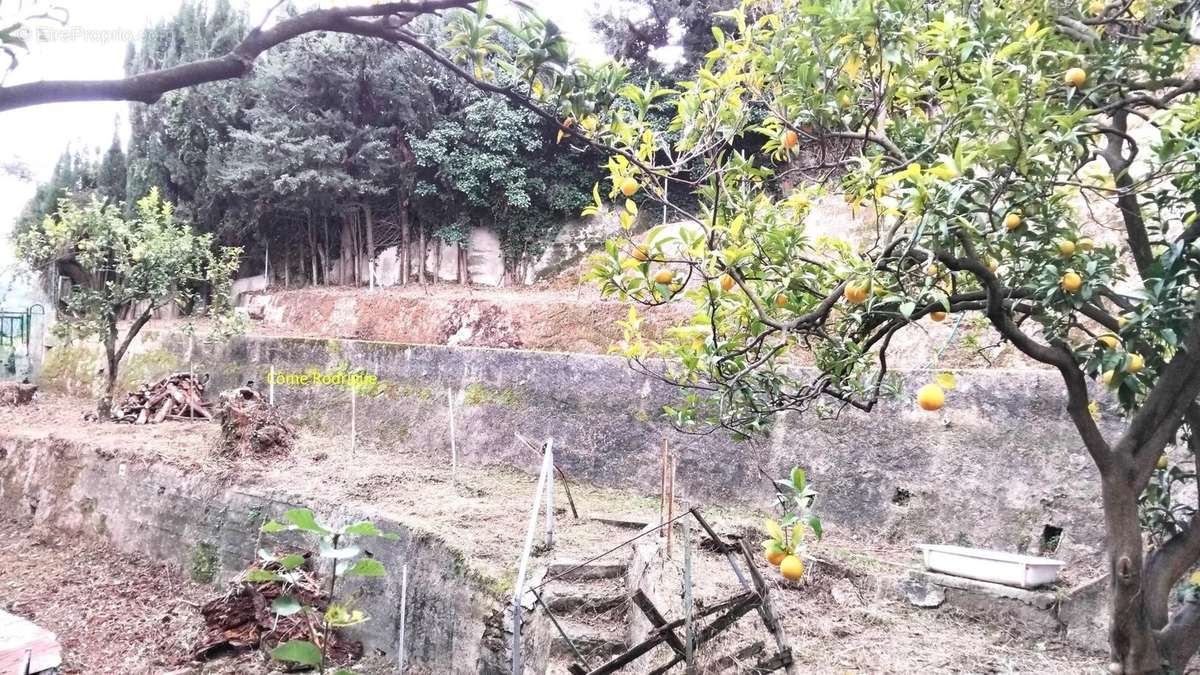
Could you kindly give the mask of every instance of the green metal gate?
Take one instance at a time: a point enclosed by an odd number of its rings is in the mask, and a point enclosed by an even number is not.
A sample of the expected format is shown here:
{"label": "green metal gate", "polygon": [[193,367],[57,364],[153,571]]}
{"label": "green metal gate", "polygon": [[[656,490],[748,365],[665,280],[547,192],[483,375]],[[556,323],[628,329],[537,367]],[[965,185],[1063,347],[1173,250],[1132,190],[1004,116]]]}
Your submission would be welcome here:
{"label": "green metal gate", "polygon": [[31,349],[35,318],[44,318],[44,308],[38,303],[23,311],[0,311],[0,379],[31,376],[36,356]]}

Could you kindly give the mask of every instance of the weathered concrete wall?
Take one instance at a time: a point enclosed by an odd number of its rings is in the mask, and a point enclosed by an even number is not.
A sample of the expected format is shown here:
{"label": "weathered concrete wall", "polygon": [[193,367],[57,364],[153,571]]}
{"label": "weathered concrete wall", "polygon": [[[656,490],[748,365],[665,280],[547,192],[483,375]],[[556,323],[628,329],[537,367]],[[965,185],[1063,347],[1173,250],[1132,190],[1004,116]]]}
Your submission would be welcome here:
{"label": "weathered concrete wall", "polygon": [[[358,439],[365,443],[383,440],[448,455],[447,388],[457,396],[458,453],[467,463],[505,462],[535,468],[513,432],[536,438],[555,437],[557,461],[574,479],[657,494],[659,478],[659,455],[664,438],[679,456],[677,492],[693,503],[770,505],[772,488],[762,472],[777,477],[796,463],[807,468],[821,494],[817,505],[829,524],[870,539],[895,543],[961,543],[1037,553],[1045,525],[1063,529],[1056,555],[1068,560],[1095,553],[1103,537],[1094,469],[1063,410],[1061,387],[1054,373],[1042,371],[963,371],[941,414],[919,411],[910,399],[927,374],[906,376],[903,395],[868,414],[846,409],[835,419],[782,414],[766,442],[738,443],[719,433],[703,436],[676,433],[660,414],[679,392],[629,369],[623,360],[608,357],[351,341],[246,337],[215,347],[196,349],[194,368],[212,373],[217,389],[255,379],[264,389],[272,363],[279,374],[364,372],[378,376],[379,384],[358,390]],[[276,386],[276,398],[300,423],[348,430],[350,395],[345,386]],[[186,339],[160,335],[146,342],[183,355]],[[1120,421],[1107,413],[1101,424],[1115,433]]]}
{"label": "weathered concrete wall", "polygon": [[[340,523],[372,518],[382,529],[400,534],[400,540],[369,546],[374,556],[391,570],[386,577],[344,582],[343,591],[352,595],[361,584],[359,606],[373,618],[355,633],[371,649],[394,656],[400,628],[399,603],[402,565],[408,564],[409,577],[406,637],[408,661],[417,673],[501,673],[507,669],[504,634],[494,625],[507,607],[498,590],[464,571],[461,555],[430,535],[379,514],[321,503],[319,498],[226,485],[204,472],[76,445],[60,440],[17,440],[0,435],[0,513],[32,515],[36,525],[107,540],[122,551],[142,553],[221,583],[242,570],[253,559],[262,520],[299,505],[314,509],[326,522]],[[299,539],[292,543],[312,547],[314,543]]]}

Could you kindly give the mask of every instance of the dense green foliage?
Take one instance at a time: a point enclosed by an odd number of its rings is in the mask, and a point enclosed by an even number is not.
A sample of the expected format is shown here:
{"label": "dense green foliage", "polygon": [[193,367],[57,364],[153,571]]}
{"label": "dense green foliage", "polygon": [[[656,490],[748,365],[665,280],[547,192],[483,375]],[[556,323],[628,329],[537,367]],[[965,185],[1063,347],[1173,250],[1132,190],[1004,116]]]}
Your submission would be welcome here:
{"label": "dense green foliage", "polygon": [[[409,243],[418,248],[435,241],[464,244],[471,225],[486,225],[498,231],[510,274],[537,258],[544,241],[586,204],[598,171],[599,157],[555,142],[556,128],[547,121],[477,89],[415,51],[337,34],[313,34],[290,41],[263,56],[249,79],[217,82],[166,94],[157,104],[131,104],[128,158],[115,145],[101,159],[79,154],[65,155],[53,180],[42,186],[22,221],[25,227],[52,213],[65,188],[80,194],[95,190],[108,200],[123,201],[155,187],[188,219],[223,243],[244,246],[250,261],[244,273],[262,272],[261,259],[269,252],[276,277],[366,283],[367,260],[385,246]],[[126,71],[132,75],[225,52],[248,30],[246,16],[221,0],[211,5],[188,1],[175,16],[147,30],[127,56]],[[410,27],[433,45],[450,40],[446,22],[430,19]]]}
{"label": "dense green foliage", "polygon": [[[125,203],[105,201],[95,194],[81,198],[63,197],[54,216],[48,216],[20,236],[17,243],[21,257],[37,270],[52,266],[76,282],[60,314],[58,328],[77,338],[97,337],[104,344],[107,360],[107,388],[100,402],[100,414],[107,418],[121,360],[133,339],[157,309],[173,302],[185,307],[206,297],[210,303],[209,317],[220,323],[231,319],[229,300],[230,280],[238,265],[240,249],[214,247],[212,235],[196,233],[187,222],[176,217],[172,204],[162,201],[155,189],[129,209],[131,216],[124,216]],[[133,322],[121,337],[117,323],[128,312]]]}

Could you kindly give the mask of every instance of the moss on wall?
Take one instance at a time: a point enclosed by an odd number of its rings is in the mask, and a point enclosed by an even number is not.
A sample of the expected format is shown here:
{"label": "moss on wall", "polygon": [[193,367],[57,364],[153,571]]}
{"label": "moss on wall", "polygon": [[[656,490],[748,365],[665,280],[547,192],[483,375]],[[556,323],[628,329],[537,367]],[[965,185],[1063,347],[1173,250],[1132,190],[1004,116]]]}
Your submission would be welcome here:
{"label": "moss on wall", "polygon": [[56,347],[48,352],[39,378],[39,385],[48,390],[77,394],[90,392],[98,380],[101,363],[97,347],[86,343],[67,343]]}
{"label": "moss on wall", "polygon": [[469,406],[476,406],[492,404],[512,408],[524,408],[527,404],[527,399],[522,393],[510,387],[498,388],[479,383],[471,383],[464,389],[463,404]]}

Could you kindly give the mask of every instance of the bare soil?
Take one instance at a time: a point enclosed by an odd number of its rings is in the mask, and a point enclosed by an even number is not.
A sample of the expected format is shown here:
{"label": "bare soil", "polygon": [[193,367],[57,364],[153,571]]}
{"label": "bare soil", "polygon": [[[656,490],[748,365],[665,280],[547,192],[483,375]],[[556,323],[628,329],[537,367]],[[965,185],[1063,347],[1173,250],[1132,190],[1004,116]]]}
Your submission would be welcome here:
{"label": "bare soil", "polygon": [[[402,519],[409,525],[438,535],[463,553],[468,568],[503,585],[511,582],[534,488],[535,454],[530,450],[526,472],[512,466],[465,466],[452,478],[446,457],[399,447],[365,447],[350,455],[344,437],[324,437],[304,430],[292,455],[268,459],[228,459],[216,454],[217,424],[179,421],[140,427],[81,421],[81,412],[92,409],[91,401],[42,394],[30,407],[0,410],[0,427],[6,434],[42,438],[50,435],[207,473],[216,480],[245,487],[286,485],[298,493],[320,494]],[[920,610],[891,598],[882,581],[915,561],[910,550],[891,549],[835,529],[810,553],[859,566],[850,579],[814,567],[805,581],[791,585],[766,568],[774,600],[805,673],[1095,673],[1103,661],[1050,640],[1034,642],[1011,634],[1003,627],[969,620],[943,611]],[[29,531],[28,523],[7,520],[0,524],[0,586],[4,608],[58,632],[66,649],[70,673],[199,673],[183,664],[200,628],[197,606],[213,592],[188,581],[179,572],[136,556],[119,554],[96,543],[56,539],[53,533]],[[657,521],[658,499],[576,483],[571,489],[582,519],[571,518],[561,485],[556,495],[558,546],[538,559],[582,560],[601,553],[630,537],[632,531],[586,518],[597,514]],[[723,557],[695,548],[696,597],[711,603],[740,591]],[[760,515],[704,506],[704,512],[721,532],[753,532]],[[714,644],[713,655],[768,636],[751,614]],[[264,672],[260,655],[212,665],[202,672]],[[682,566],[682,544],[676,544],[673,565]]]}
{"label": "bare soil", "polygon": [[[454,284],[381,288],[321,287],[269,290],[270,302],[263,319],[250,320],[249,333],[270,336],[332,337],[428,344],[605,354],[623,338],[618,321],[625,319],[631,304],[604,298],[591,286],[540,285],[516,288],[473,287]],[[1000,345],[998,335],[979,317],[964,316],[960,324],[954,316],[941,323],[926,318],[894,336],[889,352],[889,365],[894,368],[1045,367],[1021,355],[1009,345]],[[645,338],[661,340],[669,327],[689,322],[694,309],[683,301],[662,307],[637,307]],[[811,354],[796,349],[789,357],[798,365],[812,365]],[[157,321],[153,325],[169,329],[173,322]]]}

